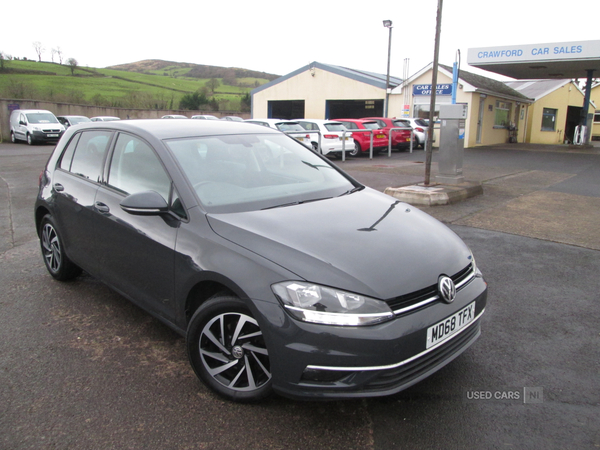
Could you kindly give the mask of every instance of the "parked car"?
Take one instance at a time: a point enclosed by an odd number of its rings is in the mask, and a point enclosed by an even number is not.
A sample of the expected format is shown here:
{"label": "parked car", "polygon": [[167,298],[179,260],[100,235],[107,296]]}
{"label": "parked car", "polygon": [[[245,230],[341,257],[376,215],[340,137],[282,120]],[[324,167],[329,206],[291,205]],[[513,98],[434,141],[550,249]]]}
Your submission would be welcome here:
{"label": "parked car", "polygon": [[371,132],[358,132],[355,130],[375,130],[373,134],[373,146],[374,152],[378,152],[388,148],[388,136],[386,131],[382,129],[376,121],[361,119],[332,119],[343,124],[348,130],[353,132],[352,136],[355,143],[355,150],[350,152],[350,156],[357,156],[363,154],[369,154],[370,148]]}
{"label": "parked car", "polygon": [[[395,119],[380,117],[368,117],[364,119],[376,121],[381,129],[385,130],[389,138],[390,131],[392,134],[392,148],[399,150],[407,150],[410,148],[411,140],[411,134],[412,128],[409,122],[399,119]],[[405,128],[402,130],[397,130],[391,131],[392,128]],[[389,140],[388,142],[388,149],[389,147]]]}
{"label": "parked car", "polygon": [[361,184],[320,155],[277,130],[242,123],[153,119],[81,124],[66,131],[41,173],[34,217],[44,263],[52,278],[63,281],[77,277],[82,270],[103,282],[184,336],[189,360],[198,377],[215,392],[232,401],[258,401],[273,391],[292,398],[314,399],[382,396],[396,393],[435,372],[468,348],[480,336],[480,319],[486,307],[487,287],[468,247],[451,229],[419,210]]}
{"label": "parked car", "polygon": [[236,116],[225,116],[220,119],[221,120],[232,121],[243,122],[244,120],[243,118]]}
{"label": "parked car", "polygon": [[160,118],[164,119],[188,119],[188,117],[184,115],[165,115]]}
{"label": "parked car", "polygon": [[413,129],[415,138],[415,142],[413,144],[414,148],[420,146],[424,148],[427,137],[429,122],[427,119],[417,118],[403,118],[403,120],[407,120],[410,124]]}
{"label": "parked car", "polygon": [[10,117],[10,133],[12,142],[24,141],[31,145],[38,143],[56,143],[60,138],[65,130],[64,126],[61,124],[53,113],[47,110],[39,110],[32,109],[28,110],[12,110]]}
{"label": "parked car", "polygon": [[92,117],[91,120],[92,122],[96,122],[101,121],[101,122],[106,121],[115,121],[122,120],[118,117],[112,116],[94,116],[96,117]]}
{"label": "parked car", "polygon": [[64,116],[57,116],[58,121],[65,127],[65,129],[71,126],[81,123],[89,122],[91,121],[88,117],[84,116],[71,115],[68,115]]}
{"label": "parked car", "polygon": [[247,119],[243,122],[251,123],[275,129],[287,133],[300,142],[316,151],[318,145],[313,143],[315,140],[310,133],[301,133],[306,131],[297,121],[267,118],[269,119]]}
{"label": "parked car", "polygon": [[[315,119],[295,119],[306,131],[321,132],[321,145],[320,152],[325,155],[330,155],[340,157],[343,149],[350,154],[355,148],[353,138],[350,136],[353,134],[343,131],[347,131],[342,123],[329,120]],[[311,144],[315,150],[319,145],[319,134],[311,133]]]}
{"label": "parked car", "polygon": [[213,115],[193,115],[192,114],[191,119],[208,120],[219,120],[218,117],[217,117]]}

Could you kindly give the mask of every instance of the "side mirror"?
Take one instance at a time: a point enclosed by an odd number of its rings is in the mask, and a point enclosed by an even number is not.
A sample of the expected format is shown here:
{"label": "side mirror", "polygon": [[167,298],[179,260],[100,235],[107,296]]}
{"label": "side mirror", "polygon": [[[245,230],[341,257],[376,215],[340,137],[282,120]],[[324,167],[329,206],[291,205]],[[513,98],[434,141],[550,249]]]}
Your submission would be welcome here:
{"label": "side mirror", "polygon": [[120,207],[129,214],[140,215],[158,215],[169,212],[169,208],[167,203],[161,195],[154,191],[142,191],[144,192],[135,193],[128,196],[120,203]]}

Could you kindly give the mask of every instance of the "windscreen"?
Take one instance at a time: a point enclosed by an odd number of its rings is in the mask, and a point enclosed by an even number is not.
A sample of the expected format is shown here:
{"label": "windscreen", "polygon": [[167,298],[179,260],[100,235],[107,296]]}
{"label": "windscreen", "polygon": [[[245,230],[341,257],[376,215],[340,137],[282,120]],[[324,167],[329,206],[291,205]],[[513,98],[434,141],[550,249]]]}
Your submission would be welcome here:
{"label": "windscreen", "polygon": [[34,124],[59,123],[55,116],[50,113],[30,113],[26,114],[28,122]]}
{"label": "windscreen", "polygon": [[188,179],[204,209],[210,213],[240,212],[286,206],[329,198],[343,194],[356,187],[350,179],[324,159],[293,139],[283,134],[251,134],[202,137],[170,140],[166,142]]}

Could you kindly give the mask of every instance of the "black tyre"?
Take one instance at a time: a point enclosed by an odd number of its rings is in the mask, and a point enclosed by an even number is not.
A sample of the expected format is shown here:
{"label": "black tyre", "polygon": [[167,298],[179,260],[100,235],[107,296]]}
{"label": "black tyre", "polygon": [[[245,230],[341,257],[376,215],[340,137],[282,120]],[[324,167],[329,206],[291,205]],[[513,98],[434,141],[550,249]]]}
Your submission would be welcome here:
{"label": "black tyre", "polygon": [[350,150],[348,153],[349,155],[354,157],[360,155],[361,151],[361,147],[359,143],[356,140],[355,143],[354,149]]}
{"label": "black tyre", "polygon": [[30,145],[34,145],[35,142],[32,136],[28,133],[26,138],[27,140],[27,144]]}
{"label": "black tyre", "polygon": [[220,395],[230,400],[240,402],[249,402],[261,400],[272,393],[269,357],[261,329],[242,300],[236,297],[223,295],[217,295],[206,301],[194,314],[189,324],[186,340],[188,355],[191,364],[197,376],[211,389]]}
{"label": "black tyre", "polygon": [[10,136],[11,134],[11,142],[13,143],[17,143],[17,140],[15,136],[14,132],[11,131]]}
{"label": "black tyre", "polygon": [[45,264],[50,274],[57,280],[64,281],[74,278],[81,273],[81,269],[69,260],[64,251],[61,239],[51,215],[46,215],[42,220],[40,227],[40,241],[41,249]]}

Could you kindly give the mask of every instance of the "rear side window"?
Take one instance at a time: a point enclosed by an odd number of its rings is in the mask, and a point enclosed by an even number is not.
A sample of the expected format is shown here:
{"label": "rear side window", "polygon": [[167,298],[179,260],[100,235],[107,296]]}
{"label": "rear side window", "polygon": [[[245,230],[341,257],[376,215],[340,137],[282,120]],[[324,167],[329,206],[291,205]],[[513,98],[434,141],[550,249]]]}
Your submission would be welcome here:
{"label": "rear side window", "polygon": [[74,137],[68,145],[61,159],[60,166],[62,169],[66,170],[95,182],[101,181],[103,163],[104,159],[112,133],[108,131],[85,131]]}
{"label": "rear side window", "polygon": [[345,128],[350,129],[358,129],[358,125],[356,123],[352,122],[342,122],[345,127]]}

